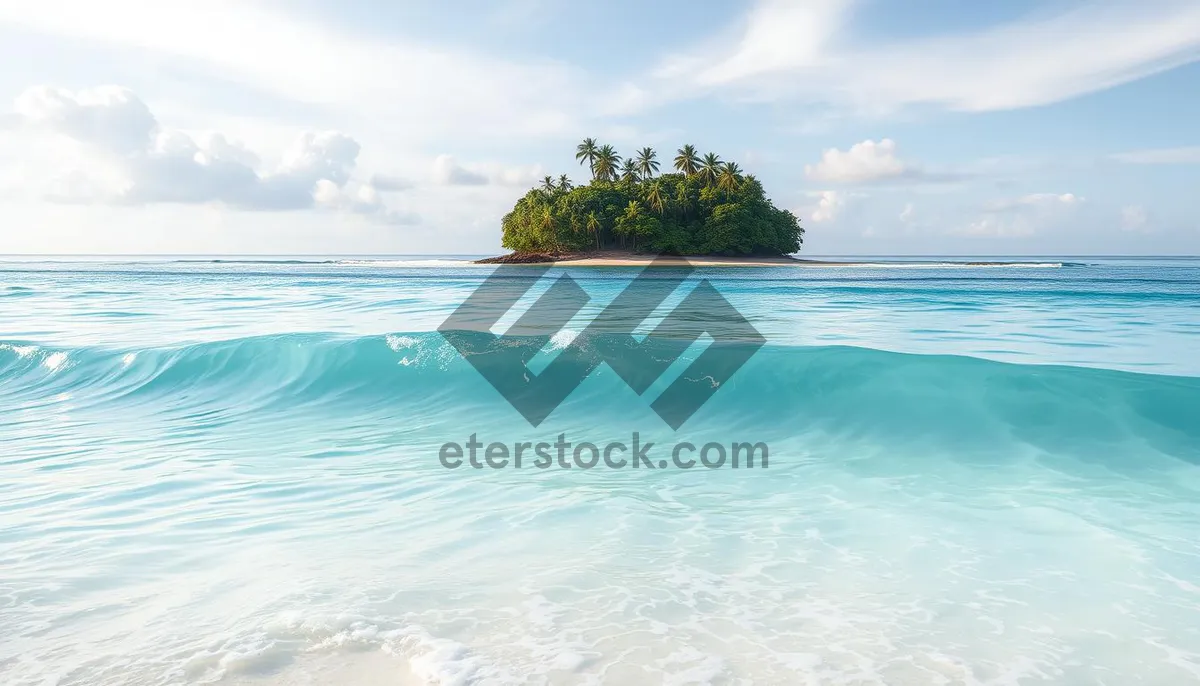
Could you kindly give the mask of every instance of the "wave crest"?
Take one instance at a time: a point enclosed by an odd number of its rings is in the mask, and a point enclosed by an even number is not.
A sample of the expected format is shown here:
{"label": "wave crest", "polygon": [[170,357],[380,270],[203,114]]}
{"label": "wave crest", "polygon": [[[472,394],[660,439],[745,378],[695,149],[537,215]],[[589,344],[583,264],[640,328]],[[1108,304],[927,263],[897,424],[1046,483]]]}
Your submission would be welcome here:
{"label": "wave crest", "polygon": [[[759,435],[783,438],[814,431],[885,441],[929,442],[971,450],[996,442],[1043,446],[1061,454],[1068,436],[1079,450],[1118,452],[1146,446],[1192,463],[1200,463],[1200,379],[1064,366],[1010,364],[966,357],[917,355],[849,347],[799,347],[767,345],[691,420],[692,427],[752,427]],[[19,341],[0,342],[0,383],[17,403],[42,401],[67,393],[82,403],[109,409],[128,404],[149,404],[152,408],[284,410],[319,404],[333,411],[359,412],[381,407],[409,417],[430,417],[440,413],[490,412],[517,422],[519,417],[436,331],[355,337],[315,334],[272,335],[145,350],[63,349]],[[647,405],[666,384],[657,384],[640,401],[612,370],[601,365],[550,418],[653,420]],[[679,362],[660,381],[669,382],[685,365]]]}

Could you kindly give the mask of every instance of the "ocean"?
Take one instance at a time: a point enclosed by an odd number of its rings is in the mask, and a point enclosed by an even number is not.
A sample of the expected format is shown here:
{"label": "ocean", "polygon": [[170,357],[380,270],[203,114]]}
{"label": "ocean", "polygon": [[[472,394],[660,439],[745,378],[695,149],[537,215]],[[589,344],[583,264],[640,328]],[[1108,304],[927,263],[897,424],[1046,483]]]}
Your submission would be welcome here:
{"label": "ocean", "polygon": [[[317,257],[0,257],[0,683],[13,685],[218,684],[593,684],[1200,685],[1200,259],[1047,257],[1005,266],[960,266],[945,258],[857,258],[858,267],[701,268],[668,306],[705,278],[764,336],[766,344],[676,431],[655,413],[650,402],[708,343],[697,342],[642,396],[602,365],[538,426],[532,426],[436,330],[492,270],[455,256]],[[565,463],[445,466],[445,444],[546,442],[631,443],[634,433],[657,452],[639,467]],[[592,301],[530,364],[546,365],[639,271],[631,268],[567,268]],[[676,465],[671,446],[768,446],[768,464]]]}

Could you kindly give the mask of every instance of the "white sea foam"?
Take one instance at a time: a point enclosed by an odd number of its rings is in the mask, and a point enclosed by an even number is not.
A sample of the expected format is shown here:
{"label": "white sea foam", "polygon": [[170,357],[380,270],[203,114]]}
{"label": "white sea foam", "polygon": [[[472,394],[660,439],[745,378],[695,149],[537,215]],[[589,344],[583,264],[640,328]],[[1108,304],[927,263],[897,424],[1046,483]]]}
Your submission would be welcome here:
{"label": "white sea foam", "polygon": [[[943,354],[1004,350],[1020,361],[1196,372],[1196,272],[1142,271],[1143,299],[1127,283],[1131,268],[1097,284],[1081,269],[997,279],[817,273],[759,284],[751,277],[715,282],[771,341],[680,433],[672,432],[605,366],[534,430],[433,331],[478,281],[461,271],[444,280],[313,273],[308,264],[244,278],[181,279],[174,264],[163,278],[148,268],[87,277],[106,311],[161,313],[150,319],[106,318],[76,289],[45,287],[57,275],[29,277],[51,304],[39,313],[0,297],[0,310],[38,343],[6,343],[0,359],[0,539],[0,683],[18,686],[221,686],[585,684],[742,683],[828,685],[1200,683],[1199,497],[1194,378],[995,363]],[[661,449],[678,440],[763,439],[771,448],[770,470],[444,469],[437,462],[438,446],[477,433],[482,440],[626,440],[631,428]],[[625,281],[579,280],[611,297]],[[928,358],[866,348],[936,353]]]}
{"label": "white sea foam", "polygon": [[816,266],[845,267],[861,267],[879,269],[893,268],[898,269],[983,269],[1006,268],[1061,268],[1065,265],[1060,262],[1007,262],[985,263],[947,262],[853,262],[855,263],[822,265],[813,262]]}
{"label": "white sea foam", "polygon": [[549,346],[549,350],[558,350],[565,349],[576,339],[580,332],[577,330],[564,328],[552,335],[550,339]]}
{"label": "white sea foam", "polygon": [[396,352],[416,346],[420,342],[416,338],[409,336],[390,334],[386,334],[385,339],[386,343],[392,350]]}
{"label": "white sea foam", "polygon": [[390,268],[419,267],[478,267],[491,265],[477,265],[472,258],[453,259],[442,258],[440,259],[367,259],[339,260],[334,263],[339,265],[350,266]]}
{"label": "white sea foam", "polygon": [[37,352],[39,349],[37,346],[29,345],[0,344],[0,350],[10,350],[18,356],[18,358],[25,359]]}
{"label": "white sea foam", "polygon": [[49,354],[43,361],[43,365],[49,370],[53,372],[61,368],[68,360],[68,353],[60,351]]}

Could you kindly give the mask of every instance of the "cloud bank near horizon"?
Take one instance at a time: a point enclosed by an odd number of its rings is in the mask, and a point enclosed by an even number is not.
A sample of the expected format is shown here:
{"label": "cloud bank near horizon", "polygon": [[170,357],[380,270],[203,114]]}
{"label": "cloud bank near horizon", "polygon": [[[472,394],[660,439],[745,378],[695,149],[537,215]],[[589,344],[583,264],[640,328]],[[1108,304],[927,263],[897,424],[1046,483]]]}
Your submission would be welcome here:
{"label": "cloud bank near horizon", "polygon": [[[591,134],[628,152],[649,144],[666,160],[683,141],[721,152],[761,178],[771,195],[810,222],[809,246],[834,250],[880,246],[888,235],[920,245],[992,246],[971,237],[1007,238],[1006,250],[1042,250],[1067,221],[1093,221],[1115,251],[1132,231],[1161,249],[1200,252],[1200,230],[1182,189],[1200,161],[1196,138],[1186,136],[1187,102],[1169,86],[1142,86],[1200,60],[1200,5],[1180,0],[1104,0],[1048,8],[1019,2],[988,15],[930,16],[905,24],[899,14],[921,14],[920,5],[871,7],[855,0],[756,0],[730,20],[700,24],[599,60],[566,31],[584,7],[564,6],[528,22],[486,23],[485,40],[465,41],[410,11],[408,22],[363,24],[350,7],[319,0],[307,9],[251,2],[171,2],[48,0],[0,4],[0,37],[0,59],[30,66],[0,74],[0,97],[14,104],[0,115],[0,207],[27,218],[49,217],[46,247],[65,243],[54,233],[79,235],[117,215],[138,221],[138,208],[204,207],[227,216],[299,215],[347,226],[404,227],[415,248],[439,253],[497,240],[499,219],[515,199],[514,189],[534,184],[543,174],[586,177],[573,160],[574,143]],[[1115,105],[1180,122],[1176,126],[1107,123],[1089,140],[1087,118],[1073,126],[1063,118],[1080,100],[1133,84],[1143,90]],[[671,26],[681,19],[671,7],[654,7],[641,18],[649,26]],[[691,18],[735,9],[679,2]],[[1089,198],[1078,203],[1018,202],[1034,196]],[[621,23],[614,9],[589,15],[591,21]],[[360,0],[361,9],[407,11]],[[464,17],[463,31],[488,18]]]}

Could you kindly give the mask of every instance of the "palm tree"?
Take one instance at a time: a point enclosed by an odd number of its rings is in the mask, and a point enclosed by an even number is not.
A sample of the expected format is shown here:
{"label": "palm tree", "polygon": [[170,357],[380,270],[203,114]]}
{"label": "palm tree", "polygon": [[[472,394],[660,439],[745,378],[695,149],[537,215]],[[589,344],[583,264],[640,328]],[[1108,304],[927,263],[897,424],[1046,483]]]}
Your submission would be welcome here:
{"label": "palm tree", "polygon": [[547,175],[543,179],[541,183],[541,189],[548,194],[553,193],[556,189],[555,185],[554,180],[551,176]]}
{"label": "palm tree", "polygon": [[612,146],[606,144],[597,150],[595,159],[592,166],[594,178],[605,181],[612,181],[616,179],[618,166],[621,162],[621,158]]}
{"label": "palm tree", "polygon": [[586,227],[588,232],[594,236],[596,243],[597,250],[600,250],[600,237],[601,223],[594,211],[588,213]]}
{"label": "palm tree", "polygon": [[676,195],[674,199],[675,206],[679,209],[682,219],[686,219],[692,207],[691,198],[686,184],[681,183],[676,186]]}
{"label": "palm tree", "polygon": [[631,200],[627,205],[625,212],[622,218],[626,228],[626,237],[631,237],[632,241],[631,248],[636,250],[636,234],[633,230],[637,221],[642,218],[643,214],[641,206],[636,200]]}
{"label": "palm tree", "polygon": [[658,171],[660,166],[656,159],[656,153],[651,147],[646,147],[637,152],[637,162],[638,170],[644,180],[652,177]]}
{"label": "palm tree", "polygon": [[569,191],[573,189],[573,186],[570,180],[566,174],[561,174],[558,180],[558,189],[565,191]]}
{"label": "palm tree", "polygon": [[630,158],[625,160],[621,167],[621,171],[620,180],[623,182],[628,182],[632,183],[638,181],[638,164],[634,159]]}
{"label": "palm tree", "polygon": [[727,162],[722,166],[717,186],[721,190],[731,191],[736,190],[742,179],[741,169],[735,162]]}
{"label": "palm tree", "polygon": [[716,154],[710,152],[705,155],[700,170],[700,175],[706,186],[716,183],[722,168],[722,162]]}
{"label": "palm tree", "polygon": [[543,212],[538,224],[540,229],[553,238],[552,239],[556,246],[558,242],[556,228],[556,222],[551,207],[547,205],[543,207]]}
{"label": "palm tree", "polygon": [[695,148],[692,144],[688,144],[677,150],[677,155],[674,160],[674,167],[689,177],[695,174],[699,165],[699,158]]}
{"label": "palm tree", "polygon": [[595,179],[595,163],[599,151],[594,138],[585,138],[577,147],[576,158],[581,165],[586,161],[590,169],[593,173],[593,179]]}
{"label": "palm tree", "polygon": [[646,200],[648,205],[652,208],[656,210],[659,215],[662,215],[665,207],[665,201],[662,192],[662,186],[661,181],[655,181],[650,186],[646,194]]}

